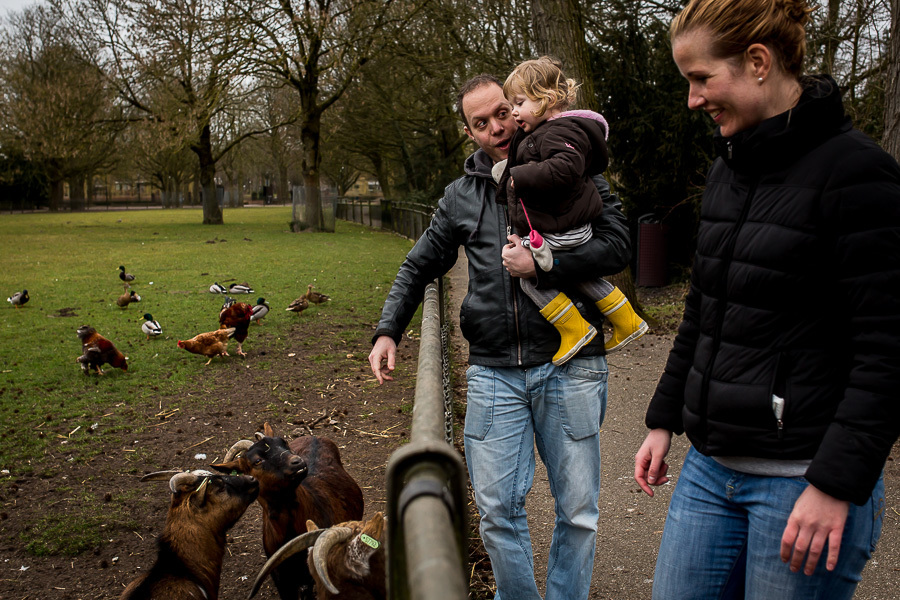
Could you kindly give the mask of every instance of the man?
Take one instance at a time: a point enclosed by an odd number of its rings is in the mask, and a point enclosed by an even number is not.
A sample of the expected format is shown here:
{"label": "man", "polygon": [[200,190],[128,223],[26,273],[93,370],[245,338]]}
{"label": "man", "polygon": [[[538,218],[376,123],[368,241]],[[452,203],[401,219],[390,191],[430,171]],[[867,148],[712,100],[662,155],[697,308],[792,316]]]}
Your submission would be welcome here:
{"label": "man", "polygon": [[[602,177],[595,180],[605,201],[604,212],[594,223],[594,240],[570,251],[554,253],[555,264],[549,273],[536,268],[532,254],[509,229],[505,205],[495,202],[496,185],[491,175],[491,166],[506,158],[516,125],[498,79],[483,74],[467,82],[458,93],[457,106],[467,134],[480,148],[465,161],[465,174],[448,186],[430,225],[404,261],[386,301],[368,360],[379,383],[392,379],[398,342],[422,299],[426,285],[447,272],[456,261],[459,246],[464,246],[469,263],[469,288],[460,313],[460,328],[469,345],[467,408],[464,433],[467,464],[481,518],[480,532],[491,561],[497,587],[495,599],[528,600],[540,598],[534,579],[532,551],[524,505],[533,481],[535,443],[547,469],[557,515],[548,561],[546,600],[588,598],[597,530],[600,471],[599,429],[606,409],[607,367],[601,335],[563,366],[550,363],[559,346],[559,333],[521,292],[515,277],[538,277],[538,286],[564,287],[566,281],[593,278],[622,271],[629,259],[630,247],[626,222]],[[571,297],[586,319],[599,329],[603,318],[594,305],[573,291]]]}

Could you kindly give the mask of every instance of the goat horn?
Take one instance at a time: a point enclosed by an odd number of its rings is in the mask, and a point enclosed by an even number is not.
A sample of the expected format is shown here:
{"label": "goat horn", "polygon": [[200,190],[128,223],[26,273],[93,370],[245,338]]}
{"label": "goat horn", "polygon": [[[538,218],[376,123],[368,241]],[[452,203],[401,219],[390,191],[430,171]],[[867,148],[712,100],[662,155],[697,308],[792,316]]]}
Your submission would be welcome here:
{"label": "goat horn", "polygon": [[148,474],[141,477],[140,482],[154,481],[169,481],[172,476],[183,472],[178,470],[168,470],[164,471],[153,472]]}
{"label": "goat horn", "polygon": [[327,562],[327,556],[332,547],[337,543],[344,541],[352,537],[353,533],[352,529],[345,527],[332,527],[325,530],[321,542],[316,544],[313,550],[313,561],[317,574],[330,593],[334,595],[338,595],[339,591],[330,580],[328,573]]}
{"label": "goat horn", "polygon": [[228,462],[232,460],[236,457],[245,452],[253,445],[253,442],[249,440],[240,440],[233,445],[227,452],[222,462]]}
{"label": "goat horn", "polygon": [[247,597],[248,600],[254,597],[269,574],[286,559],[314,545],[316,541],[326,530],[317,530],[302,534],[290,540],[271,556],[259,572]]}
{"label": "goat horn", "polygon": [[172,493],[177,493],[179,485],[185,485],[192,484],[198,477],[194,472],[182,472],[172,476],[169,483]]}

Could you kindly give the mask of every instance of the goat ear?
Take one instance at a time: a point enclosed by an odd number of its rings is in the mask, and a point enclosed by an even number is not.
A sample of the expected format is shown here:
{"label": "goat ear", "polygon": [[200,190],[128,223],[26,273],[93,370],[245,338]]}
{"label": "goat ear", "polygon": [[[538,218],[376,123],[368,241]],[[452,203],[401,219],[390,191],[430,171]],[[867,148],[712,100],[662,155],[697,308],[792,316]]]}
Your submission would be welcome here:
{"label": "goat ear", "polygon": [[275,437],[275,435],[274,431],[268,422],[265,422],[263,427],[263,431],[266,437]]}

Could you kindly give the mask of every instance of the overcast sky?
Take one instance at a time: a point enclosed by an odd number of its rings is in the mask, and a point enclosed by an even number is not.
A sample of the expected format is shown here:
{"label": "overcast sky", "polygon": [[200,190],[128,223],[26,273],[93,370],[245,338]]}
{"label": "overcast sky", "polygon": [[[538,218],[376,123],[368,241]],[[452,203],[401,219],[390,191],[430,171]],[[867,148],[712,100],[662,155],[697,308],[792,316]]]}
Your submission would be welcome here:
{"label": "overcast sky", "polygon": [[6,16],[9,11],[20,11],[25,7],[39,2],[41,0],[0,0],[0,16]]}

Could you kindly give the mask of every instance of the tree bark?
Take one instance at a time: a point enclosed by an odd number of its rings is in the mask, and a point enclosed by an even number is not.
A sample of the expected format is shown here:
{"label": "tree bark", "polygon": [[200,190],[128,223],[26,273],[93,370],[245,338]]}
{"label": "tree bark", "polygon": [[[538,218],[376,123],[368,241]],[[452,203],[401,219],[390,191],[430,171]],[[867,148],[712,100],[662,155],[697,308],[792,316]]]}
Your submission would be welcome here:
{"label": "tree bark", "polygon": [[887,75],[885,89],[884,128],[882,143],[885,150],[893,156],[896,160],[900,161],[900,0],[891,0],[891,22],[889,55],[887,65]]}
{"label": "tree bark", "polygon": [[588,46],[585,38],[584,19],[580,0],[532,0],[532,24],[536,46],[540,54],[553,56],[562,62],[564,74],[581,84],[578,104],[581,108],[598,111],[599,103],[596,96]]}
{"label": "tree bark", "polygon": [[218,202],[215,183],[216,163],[213,157],[210,126],[206,125],[203,129],[198,143],[192,149],[198,157],[199,165],[200,185],[202,189],[203,215],[203,224],[223,224],[223,214]]}
{"label": "tree bark", "polygon": [[76,175],[69,179],[70,193],[70,210],[75,211],[80,211],[85,209],[85,179],[84,175]]}

